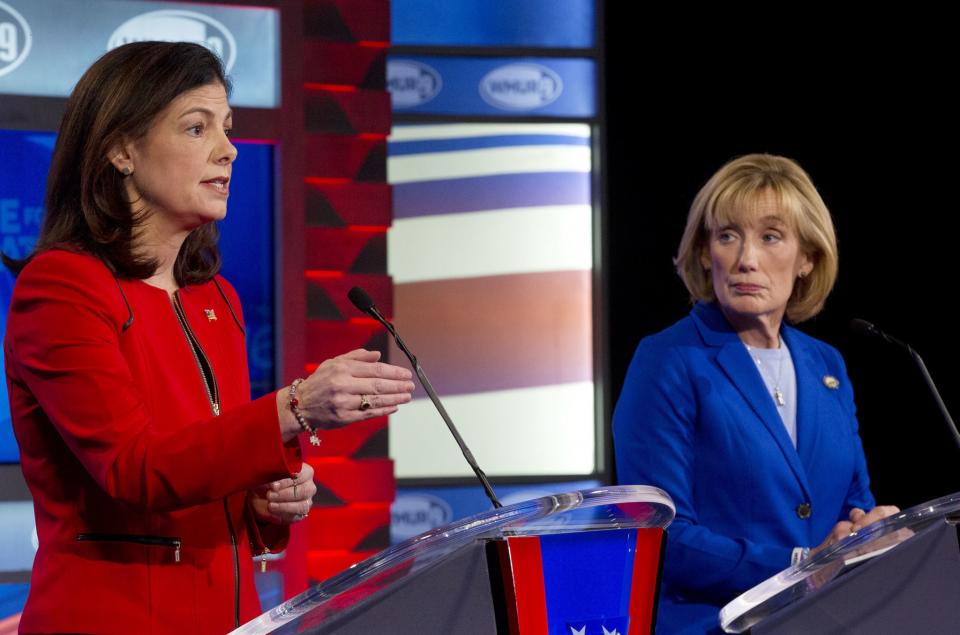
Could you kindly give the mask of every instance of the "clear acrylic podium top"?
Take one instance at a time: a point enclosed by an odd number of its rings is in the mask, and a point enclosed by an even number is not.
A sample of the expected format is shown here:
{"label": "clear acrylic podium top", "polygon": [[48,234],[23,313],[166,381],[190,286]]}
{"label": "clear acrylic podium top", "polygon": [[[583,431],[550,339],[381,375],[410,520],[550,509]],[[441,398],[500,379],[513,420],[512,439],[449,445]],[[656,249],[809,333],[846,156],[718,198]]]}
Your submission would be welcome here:
{"label": "clear acrylic podium top", "polygon": [[742,594],[725,606],[720,613],[720,624],[724,631],[730,633],[742,633],[778,610],[808,595],[812,594],[843,573],[858,564],[883,553],[937,522],[954,519],[960,514],[960,493],[955,493],[911,508],[872,524],[828,547],[811,558],[784,570]]}
{"label": "clear acrylic podium top", "polygon": [[655,487],[629,485],[605,487],[547,496],[484,512],[416,536],[381,552],[324,581],[240,627],[233,633],[247,635],[270,633],[281,627],[306,619],[311,623],[317,623],[370,597],[413,573],[420,571],[474,541],[511,536],[626,528],[668,527],[674,516],[675,506],[667,493]]}

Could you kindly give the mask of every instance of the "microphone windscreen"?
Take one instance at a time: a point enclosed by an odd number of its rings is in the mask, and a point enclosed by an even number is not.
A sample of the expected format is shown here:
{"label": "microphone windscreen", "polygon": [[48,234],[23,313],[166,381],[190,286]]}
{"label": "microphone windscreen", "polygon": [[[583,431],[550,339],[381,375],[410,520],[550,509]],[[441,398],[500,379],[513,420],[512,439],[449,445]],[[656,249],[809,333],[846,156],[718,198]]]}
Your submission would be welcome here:
{"label": "microphone windscreen", "polygon": [[355,286],[348,292],[347,296],[354,306],[365,313],[369,312],[375,305],[372,299],[362,288]]}
{"label": "microphone windscreen", "polygon": [[856,332],[864,335],[875,336],[879,335],[877,328],[870,322],[858,318],[854,318],[850,322],[851,329]]}

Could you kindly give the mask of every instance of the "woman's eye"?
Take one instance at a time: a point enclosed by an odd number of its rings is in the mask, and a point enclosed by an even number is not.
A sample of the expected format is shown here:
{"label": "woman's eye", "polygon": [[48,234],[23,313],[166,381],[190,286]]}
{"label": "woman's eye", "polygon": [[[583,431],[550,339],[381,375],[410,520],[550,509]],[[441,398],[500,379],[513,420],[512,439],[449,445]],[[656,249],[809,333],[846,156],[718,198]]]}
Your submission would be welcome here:
{"label": "woman's eye", "polygon": [[188,128],[188,133],[194,136],[200,136],[203,131],[203,124],[197,124]]}
{"label": "woman's eye", "polygon": [[225,135],[229,137],[230,136],[233,134],[233,129],[231,128],[225,128],[224,131]]}
{"label": "woman's eye", "polygon": [[735,237],[733,233],[728,231],[723,231],[718,233],[717,240],[722,243],[727,243],[733,241]]}
{"label": "woman's eye", "polygon": [[782,239],[781,235],[777,233],[767,233],[763,235],[763,240],[766,242],[776,242]]}

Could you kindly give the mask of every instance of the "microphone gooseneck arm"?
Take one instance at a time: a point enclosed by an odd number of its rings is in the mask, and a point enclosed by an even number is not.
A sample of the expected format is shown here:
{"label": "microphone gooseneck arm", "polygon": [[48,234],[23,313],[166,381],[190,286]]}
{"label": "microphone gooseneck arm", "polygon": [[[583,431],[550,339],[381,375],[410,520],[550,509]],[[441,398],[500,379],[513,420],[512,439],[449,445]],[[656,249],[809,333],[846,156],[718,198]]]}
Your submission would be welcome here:
{"label": "microphone gooseneck arm", "polygon": [[445,423],[460,449],[465,459],[480,482],[486,494],[496,509],[502,507],[486,475],[479,466],[464,440],[461,436],[415,356],[408,348],[394,327],[379,311],[368,294],[359,287],[353,287],[348,294],[348,298],[360,310],[368,314],[385,327],[395,340],[397,345],[409,360],[421,384]]}
{"label": "microphone gooseneck arm", "polygon": [[851,328],[861,333],[877,337],[893,345],[906,350],[919,369],[926,385],[938,407],[952,435],[956,445],[960,450],[960,434],[933,379],[920,355],[907,343],[883,331],[870,322],[860,319],[852,319]]}

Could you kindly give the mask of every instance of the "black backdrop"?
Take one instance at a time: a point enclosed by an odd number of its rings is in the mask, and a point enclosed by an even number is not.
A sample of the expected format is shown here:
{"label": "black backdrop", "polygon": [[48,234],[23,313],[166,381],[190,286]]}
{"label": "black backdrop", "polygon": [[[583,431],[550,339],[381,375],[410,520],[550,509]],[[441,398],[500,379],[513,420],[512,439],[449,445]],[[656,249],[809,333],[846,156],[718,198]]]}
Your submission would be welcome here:
{"label": "black backdrop", "polygon": [[[804,23],[779,18],[765,28],[746,18],[718,21],[720,16],[651,16],[630,3],[606,2],[607,207],[610,337],[613,397],[617,397],[636,342],[682,317],[689,308],[686,292],[671,264],[693,196],[714,170],[735,156],[759,150],[793,157],[809,172],[833,214],[840,242],[840,277],[824,313],[799,328],[838,347],[845,357],[856,394],[861,432],[877,501],[904,507],[960,490],[960,455],[910,359],[892,346],[851,333],[848,320],[858,316],[909,342],[923,356],[949,407],[960,416],[957,315],[958,203],[960,176],[956,97],[956,51],[941,42],[933,16],[917,31],[907,23],[867,26],[863,23],[834,24],[829,16]],[[693,18],[708,26],[692,27]]]}

